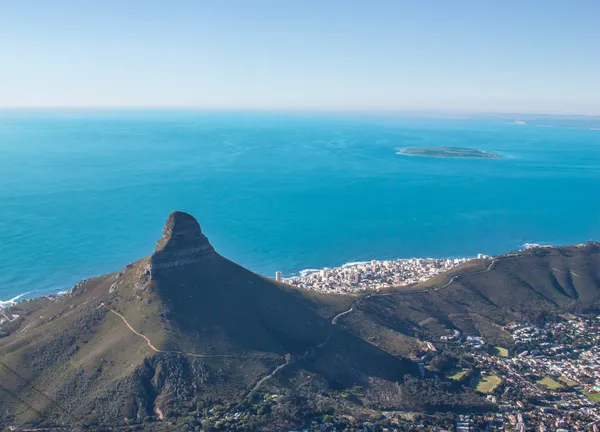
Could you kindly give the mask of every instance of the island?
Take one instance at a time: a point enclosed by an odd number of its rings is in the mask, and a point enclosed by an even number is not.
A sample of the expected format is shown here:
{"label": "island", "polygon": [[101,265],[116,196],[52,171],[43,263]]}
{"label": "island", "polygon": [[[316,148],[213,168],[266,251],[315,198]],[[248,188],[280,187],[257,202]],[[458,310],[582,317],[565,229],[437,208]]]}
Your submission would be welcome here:
{"label": "island", "polygon": [[417,156],[439,158],[467,158],[490,159],[499,159],[500,155],[481,150],[471,148],[455,147],[409,147],[405,148],[397,148],[397,154],[409,156]]}

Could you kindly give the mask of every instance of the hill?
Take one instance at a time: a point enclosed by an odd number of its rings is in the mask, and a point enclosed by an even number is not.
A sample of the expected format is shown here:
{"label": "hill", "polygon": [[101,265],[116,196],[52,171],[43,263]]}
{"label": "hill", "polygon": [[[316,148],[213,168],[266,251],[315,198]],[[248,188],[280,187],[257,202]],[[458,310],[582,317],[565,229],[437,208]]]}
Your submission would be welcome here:
{"label": "hill", "polygon": [[[453,329],[475,336],[483,336],[490,341],[504,346],[511,343],[502,327],[513,322],[541,322],[548,316],[567,311],[575,313],[597,313],[600,309],[600,243],[589,243],[584,245],[564,247],[540,247],[488,259],[471,261],[447,273],[413,287],[393,290],[370,296],[362,301],[355,314],[345,318],[344,325],[386,350],[403,355],[409,355],[419,348],[419,344],[410,344],[412,338],[439,340],[440,336],[450,334]],[[404,340],[402,346],[397,346],[397,340]]]}
{"label": "hill", "polygon": [[442,382],[428,370],[419,370],[417,363],[407,358],[426,352],[424,340],[436,340],[454,328],[471,335],[483,335],[499,346],[510,344],[502,327],[514,321],[543,320],[546,315],[568,311],[578,313],[598,310],[600,291],[600,245],[594,244],[561,248],[539,248],[485,260],[475,260],[417,286],[367,294],[361,297],[319,294],[278,283],[243,268],[217,254],[192,215],[176,211],[170,215],[153,254],[110,274],[82,281],[63,296],[39,298],[23,302],[2,311],[11,321],[0,326],[0,426],[148,430],[279,430],[300,426],[316,416],[334,414],[349,419],[378,419],[384,410],[408,410],[420,412],[490,409],[488,403],[471,389]]}
{"label": "hill", "polygon": [[121,271],[83,281],[63,296],[40,298],[20,303],[4,312],[20,317],[2,327],[3,335],[0,339],[0,424],[63,426],[102,425],[113,426],[193,414],[208,406],[224,407],[249,402],[274,377],[309,373],[327,387],[365,385],[372,381],[392,385],[408,373],[417,373],[413,363],[380,350],[331,322],[333,317],[351,306],[355,298],[321,295],[293,289],[253,273],[220,256],[212,247],[193,216],[175,211],[167,221],[163,234],[152,256],[128,265]]}

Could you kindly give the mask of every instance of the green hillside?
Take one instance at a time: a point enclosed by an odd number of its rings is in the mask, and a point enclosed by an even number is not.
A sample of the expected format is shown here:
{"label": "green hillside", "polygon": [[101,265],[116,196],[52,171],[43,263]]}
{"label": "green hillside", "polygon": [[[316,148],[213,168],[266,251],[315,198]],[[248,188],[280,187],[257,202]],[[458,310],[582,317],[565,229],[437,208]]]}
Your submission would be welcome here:
{"label": "green hillside", "polygon": [[189,215],[175,211],[170,217],[153,256],[129,265],[121,271],[84,281],[63,296],[41,298],[21,303],[6,311],[21,317],[4,327],[0,341],[0,425],[62,426],[103,425],[111,426],[134,422],[157,421],[170,416],[192,415],[201,406],[228,406],[247,403],[270,387],[278,389],[299,374],[309,373],[327,387],[368,386],[373,379],[384,386],[402,380],[405,373],[417,373],[414,363],[385,352],[332,323],[333,316],[350,308],[356,297],[331,296],[300,291],[255,274],[218,255],[202,234],[198,223]]}
{"label": "green hillside", "polygon": [[[450,329],[457,329],[466,334],[484,336],[489,342],[502,346],[510,343],[510,336],[501,327],[515,321],[536,322],[548,315],[569,311],[579,313],[600,311],[600,244],[590,243],[585,245],[557,248],[537,248],[499,257],[482,265],[466,264],[450,275],[443,275],[409,289],[403,288],[373,295],[361,302],[356,313],[344,319],[344,324],[359,334],[367,333],[375,325],[406,336],[435,338],[448,334]],[[381,338],[380,348],[397,352],[397,348]],[[410,354],[410,348],[402,353]]]}
{"label": "green hillside", "polygon": [[80,282],[66,295],[25,301],[5,311],[20,316],[0,329],[0,427],[129,428],[133,425],[140,430],[168,430],[176,424],[218,424],[221,429],[235,416],[238,430],[282,430],[300,426],[314,413],[330,413],[367,418],[382,410],[435,411],[475,411],[489,408],[481,393],[439,383],[432,372],[422,373],[408,357],[427,349],[425,341],[434,340],[454,328],[470,335],[482,335],[496,346],[507,345],[508,334],[501,327],[509,322],[538,320],[550,313],[597,311],[600,292],[600,248],[596,243],[578,247],[534,249],[489,260],[475,260],[421,285],[360,296],[327,295],[296,289],[255,274],[217,254],[193,217],[177,211],[171,214],[153,254],[117,272]]}

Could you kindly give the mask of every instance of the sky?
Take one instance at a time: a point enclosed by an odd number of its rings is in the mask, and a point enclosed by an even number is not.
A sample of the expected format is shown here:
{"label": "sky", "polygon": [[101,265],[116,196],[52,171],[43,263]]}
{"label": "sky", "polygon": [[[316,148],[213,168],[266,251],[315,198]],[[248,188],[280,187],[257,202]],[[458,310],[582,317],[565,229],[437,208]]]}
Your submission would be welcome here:
{"label": "sky", "polygon": [[0,107],[117,107],[288,110],[439,110],[600,114],[600,0],[230,0],[0,0]]}

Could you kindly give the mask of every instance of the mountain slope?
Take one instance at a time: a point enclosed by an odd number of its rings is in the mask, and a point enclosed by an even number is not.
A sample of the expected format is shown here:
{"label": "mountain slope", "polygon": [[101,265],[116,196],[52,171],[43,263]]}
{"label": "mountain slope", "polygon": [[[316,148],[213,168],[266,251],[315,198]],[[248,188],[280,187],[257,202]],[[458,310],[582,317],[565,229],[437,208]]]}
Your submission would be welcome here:
{"label": "mountain slope", "polygon": [[408,341],[398,348],[390,337],[390,333],[397,338],[405,336],[434,339],[450,333],[449,329],[458,329],[467,334],[484,336],[491,341],[503,344],[510,343],[501,327],[515,321],[536,322],[548,314],[564,312],[600,312],[600,243],[590,243],[585,245],[555,248],[537,248],[498,257],[493,260],[475,260],[452,272],[408,289],[392,290],[384,294],[371,296],[360,303],[356,313],[345,318],[344,325],[386,350],[407,356],[414,348]]}
{"label": "mountain slope", "polygon": [[543,315],[568,311],[595,311],[600,305],[600,247],[597,243],[574,247],[533,249],[488,260],[475,260],[420,285],[356,297],[320,294],[296,289],[252,273],[218,254],[191,215],[176,211],[170,215],[153,254],[113,273],[80,282],[64,296],[33,299],[4,310],[8,316],[20,315],[0,328],[0,427],[15,425],[128,428],[132,423],[143,430],[171,430],[176,419],[184,419],[186,425],[216,421],[224,429],[223,419],[245,412],[243,425],[234,423],[238,430],[280,430],[303,424],[314,412],[333,412],[370,419],[382,410],[453,411],[485,409],[486,401],[468,389],[450,389],[426,371],[423,376],[408,356],[423,352],[423,340],[434,340],[456,328],[469,335],[481,334],[494,343],[509,344],[502,326],[511,322],[543,319]]}
{"label": "mountain slope", "polygon": [[[65,425],[105,424],[110,425],[193,412],[206,404],[241,402],[274,376],[295,368],[308,368],[321,375],[326,382],[351,385],[372,375],[384,380],[398,380],[408,371],[417,371],[411,362],[389,355],[331,323],[332,316],[350,307],[355,298],[320,295],[296,290],[257,275],[233,263],[216,253],[191,215],[175,211],[170,216],[153,255],[129,265],[121,271],[80,282],[67,295],[22,302],[6,312],[22,316],[3,328],[4,336],[0,338],[0,424]],[[339,341],[343,344],[344,358],[328,349]]]}

